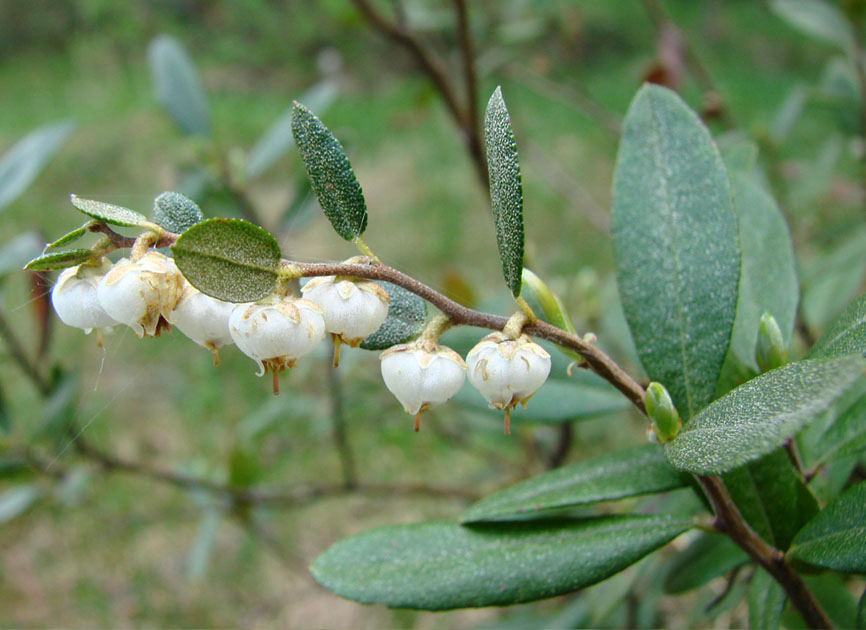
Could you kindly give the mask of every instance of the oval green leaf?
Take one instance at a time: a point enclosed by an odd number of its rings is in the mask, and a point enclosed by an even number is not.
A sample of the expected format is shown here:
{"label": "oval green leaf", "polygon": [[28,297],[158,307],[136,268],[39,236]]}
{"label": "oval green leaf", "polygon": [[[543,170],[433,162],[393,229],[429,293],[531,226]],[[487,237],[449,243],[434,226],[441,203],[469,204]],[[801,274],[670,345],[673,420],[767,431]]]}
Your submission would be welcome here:
{"label": "oval green leaf", "polygon": [[840,412],[832,424],[821,437],[817,447],[820,461],[824,462],[856,455],[866,451],[866,395],[863,395],[847,408]]}
{"label": "oval green leaf", "polygon": [[826,360],[805,360],[789,364],[752,379],[713,403],[691,421],[677,438],[665,445],[665,452],[669,462],[679,469],[698,474],[719,474],[727,472],[769,453],[782,445],[785,440],[794,435],[817,414],[829,407],[863,373],[866,362],[858,355]]}
{"label": "oval green leaf", "polygon": [[504,276],[507,285],[515,297],[520,296],[524,249],[523,195],[517,148],[509,115],[499,85],[488,102],[485,118],[485,138],[492,210],[494,218],[498,248]]}
{"label": "oval green leaf", "polygon": [[154,86],[158,100],[185,134],[209,136],[211,131],[209,108],[201,80],[192,61],[182,45],[176,38],[166,35],[159,35],[152,40],[148,49],[148,60]]}
{"label": "oval green leaf", "polygon": [[808,352],[807,357],[813,358],[841,356],[856,353],[862,355],[866,354],[866,294],[863,294],[849,306],[818,340]]}
{"label": "oval green leaf", "polygon": [[823,0],[771,0],[770,7],[775,13],[795,28],[818,41],[835,46],[846,52],[852,52],[855,47],[855,37],[850,23],[842,11],[838,8]]}
{"label": "oval green leaf", "polygon": [[424,326],[427,314],[426,303],[423,299],[400,286],[387,282],[378,282],[389,296],[388,316],[378,330],[362,341],[360,348],[367,350],[383,350],[395,345],[408,342],[419,334]]}
{"label": "oval green leaf", "polygon": [[755,349],[760,318],[765,311],[771,313],[779,324],[786,346],[790,343],[799,295],[799,287],[792,244],[787,225],[776,203],[752,173],[732,172],[731,179],[739,219],[742,254],[742,265],[736,314],[731,340],[730,352],[746,365],[755,368]]}
{"label": "oval green leaf", "polygon": [[662,448],[658,445],[648,444],[642,446],[603,456],[556,469],[499,491],[470,506],[461,516],[461,523],[495,520],[540,512],[549,510],[660,492],[688,485],[692,477],[672,468],[665,459]]}
{"label": "oval green leaf", "polygon": [[784,551],[788,548],[796,532],[819,511],[816,499],[799,474],[794,470],[785,449],[777,449],[763,457],[726,474],[723,479],[730,494],[744,518],[759,535],[776,548]]}
{"label": "oval green leaf", "polygon": [[685,551],[676,555],[671,563],[664,581],[664,592],[670,594],[678,594],[699,588],[715,578],[749,562],[749,557],[728,537],[717,534],[699,533]]}
{"label": "oval green leaf", "polygon": [[272,292],[277,283],[281,257],[279,246],[274,237],[264,229],[242,220],[217,218],[198,223],[183,233],[171,248],[176,264],[187,280],[202,292],[218,299],[230,302],[253,302]]}
{"label": "oval green leaf", "polygon": [[615,253],[618,286],[625,314],[642,362],[651,380],[661,382],[669,391],[680,414],[687,420],[711,400],[729,345],[736,309],[740,269],[739,233],[727,173],[718,150],[704,124],[672,90],[648,84],[637,93],[626,116],[614,176],[611,228]]}
{"label": "oval green leaf", "polygon": [[170,232],[180,234],[189,228],[205,219],[204,215],[198,205],[191,199],[179,193],[166,191],[157,196],[154,202],[153,221]]}
{"label": "oval green leaf", "polygon": [[[534,272],[524,267],[522,271],[521,282],[521,295],[536,315],[545,321],[565,331],[576,334],[572,321],[560,299]],[[583,360],[579,354],[567,348],[556,346],[558,350],[570,358],[579,361]]]}
{"label": "oval green leaf", "polygon": [[866,492],[866,482],[861,482],[841,495],[820,512],[798,533],[788,554],[792,558],[814,565],[844,572],[866,573]]}
{"label": "oval green leaf", "polygon": [[70,198],[71,203],[78,209],[85,214],[93,218],[109,224],[128,227],[141,227],[148,224],[147,218],[142,214],[126,208],[98,201],[81,198],[71,193]]}
{"label": "oval green leaf", "polygon": [[775,630],[779,628],[780,622],[786,599],[786,595],[780,584],[768,573],[761,568],[757,568],[750,581],[747,599],[749,611],[749,628],[756,630]]}
{"label": "oval green leaf", "polygon": [[24,266],[24,270],[37,271],[60,270],[80,264],[94,258],[94,254],[92,250],[88,249],[74,249],[72,250],[66,250],[41,256],[30,261]]}
{"label": "oval green leaf", "polygon": [[56,248],[74,241],[77,240],[89,232],[89,229],[91,225],[97,224],[97,221],[90,220],[78,228],[75,229],[60,237],[54,241],[45,245],[45,248]]}
{"label": "oval green leaf", "polygon": [[367,211],[363,193],[342,146],[328,128],[308,109],[296,101],[293,105],[292,131],[314,191],[325,214],[338,234],[346,240],[351,241],[362,235],[367,225]]}
{"label": "oval green leaf", "polygon": [[73,130],[74,124],[68,121],[64,121],[43,126],[31,132],[15,144],[0,157],[0,211],[23,193]]}
{"label": "oval green leaf", "polygon": [[326,588],[343,597],[363,603],[377,603],[392,607],[434,610],[514,604],[556,596],[594,584],[622,570],[692,527],[691,519],[666,516],[625,516],[580,520],[536,521],[527,523],[467,527],[448,522],[435,522],[379,528],[338,542],[318,557],[311,568],[314,578]]}

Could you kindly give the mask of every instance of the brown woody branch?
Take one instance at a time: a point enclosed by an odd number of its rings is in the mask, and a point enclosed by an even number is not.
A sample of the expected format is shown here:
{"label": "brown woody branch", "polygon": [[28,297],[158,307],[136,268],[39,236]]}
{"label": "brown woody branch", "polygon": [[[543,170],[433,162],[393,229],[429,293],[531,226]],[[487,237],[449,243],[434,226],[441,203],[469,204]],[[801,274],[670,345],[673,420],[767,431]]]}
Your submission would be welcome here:
{"label": "brown woody branch", "polygon": [[[454,498],[469,501],[479,500],[480,495],[470,490],[433,486],[425,484],[391,484],[357,483],[352,487],[347,487],[345,483],[328,483],[307,485],[288,488],[270,488],[238,486],[156,467],[143,462],[125,459],[104,451],[90,444],[82,435],[77,435],[74,444],[79,454],[107,470],[132,474],[184,489],[205,490],[240,504],[271,505],[283,507],[300,507],[321,498],[346,495],[355,493],[386,496],[422,496],[442,498]],[[41,466],[33,467],[56,476],[56,472]],[[30,464],[39,461],[28,456]]]}
{"label": "brown woody branch", "polygon": [[[831,628],[830,621],[799,576],[786,561],[784,553],[765,542],[744,519],[720,478],[713,476],[695,475],[713,507],[715,528],[730,538],[778,581],[793,604],[812,628]],[[467,325],[498,330],[503,329],[508,320],[504,317],[477,311],[461,305],[408,275],[384,264],[370,262],[359,264],[335,263],[306,263],[284,260],[283,267],[304,277],[323,276],[345,276],[387,281],[404,288],[427,301],[448,317],[453,325]],[[97,460],[105,467],[141,474],[183,487],[200,487],[225,494],[235,499],[259,503],[273,502],[294,505],[324,496],[348,493],[345,484],[327,485],[273,493],[256,489],[238,488],[152,468],[140,463],[129,463],[108,454],[99,452],[79,441],[78,449]],[[545,339],[579,353],[587,366],[619,390],[641,413],[646,414],[644,404],[645,390],[612,359],[596,347],[578,336],[538,320],[522,328],[527,334]],[[423,486],[402,487],[403,492],[441,496],[444,492],[465,497],[470,493]],[[397,494],[402,491],[394,487],[359,484],[356,490],[374,493]],[[131,244],[134,239],[114,238],[108,225],[96,230],[106,233],[114,242]],[[160,236],[159,246],[171,245],[178,235],[165,233]]]}
{"label": "brown woody branch", "polygon": [[477,91],[473,49],[465,0],[455,0],[455,10],[466,92],[466,105],[462,105],[457,91],[450,78],[448,69],[403,21],[392,21],[381,13],[367,0],[351,0],[357,9],[374,28],[410,54],[438,92],[461,133],[463,141],[470,155],[477,175],[486,189],[489,185],[487,168],[477,111]]}

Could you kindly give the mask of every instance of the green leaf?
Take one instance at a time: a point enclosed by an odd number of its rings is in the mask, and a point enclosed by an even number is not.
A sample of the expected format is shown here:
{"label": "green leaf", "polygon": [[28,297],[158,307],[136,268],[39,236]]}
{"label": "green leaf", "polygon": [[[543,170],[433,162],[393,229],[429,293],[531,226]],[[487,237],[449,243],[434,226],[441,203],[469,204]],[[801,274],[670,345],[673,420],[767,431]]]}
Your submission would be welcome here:
{"label": "green leaf", "polygon": [[771,313],[778,323],[786,347],[790,344],[799,294],[799,288],[792,244],[786,223],[774,200],[760,184],[754,174],[733,172],[731,178],[739,218],[742,264],[736,315],[729,352],[735,354],[741,363],[755,368],[755,349],[761,315],[765,312]]}
{"label": "green leaf", "polygon": [[671,90],[647,84],[636,95],[625,119],[614,177],[611,228],[616,260],[618,284],[624,311],[642,362],[651,380],[662,383],[669,391],[680,414],[687,420],[710,402],[727,352],[736,310],[740,265],[738,226],[726,169],[709,133],[693,111]]}
{"label": "green leaf", "polygon": [[787,453],[782,449],[778,449],[744,466],[731,471],[724,476],[724,482],[741,513],[754,530],[770,544],[781,550],[787,549],[798,530],[818,512],[818,504],[813,494],[793,468]]}
{"label": "green leaf", "polygon": [[0,246],[0,277],[14,271],[19,271],[27,262],[40,254],[43,248],[41,238],[34,232],[27,232],[18,235],[7,241]]}
{"label": "green leaf", "polygon": [[128,227],[142,227],[149,223],[145,216],[132,210],[122,207],[97,201],[80,198],[73,194],[69,196],[71,203],[78,209],[85,214],[93,218],[109,224]]}
{"label": "green leaf", "polygon": [[857,353],[866,356],[866,294],[863,294],[848,307],[818,340],[808,352],[807,357],[811,358],[832,357]]}
{"label": "green leaf", "polygon": [[843,572],[866,573],[866,492],[866,482],[861,482],[841,495],[821,511],[807,524],[798,533],[788,554],[792,558],[814,565]]}
{"label": "green leaf", "polygon": [[523,267],[524,244],[523,197],[520,169],[516,144],[509,115],[499,85],[488,102],[485,118],[485,139],[492,209],[500,258],[506,283],[514,296],[519,297],[521,290],[521,275]]}
{"label": "green leaf", "polygon": [[817,446],[820,462],[856,455],[866,451],[866,395],[863,395],[855,402],[841,412],[824,434]]}
{"label": "green leaf", "polygon": [[232,302],[250,302],[255,301],[271,293],[277,284],[281,255],[278,244],[272,235],[265,230],[243,220],[215,218],[195,224],[181,235],[171,248],[176,264],[186,279],[203,293],[222,300]]}
{"label": "green leaf", "polygon": [[0,524],[8,522],[12,520],[21,514],[33,504],[41,495],[41,490],[37,485],[33,484],[14,486],[0,493]]}
{"label": "green leaf", "polygon": [[15,144],[0,157],[0,211],[7,206],[23,193],[70,134],[75,125],[68,120],[43,126],[31,132]]}
{"label": "green leaf", "polygon": [[516,524],[465,527],[449,522],[435,522],[378,528],[338,542],[317,558],[311,568],[314,578],[326,588],[343,597],[363,603],[378,603],[392,607],[434,610],[514,604],[546,598],[580,589],[610,577],[692,527],[692,520],[670,516],[620,516],[581,520],[536,521]]}
{"label": "green leaf", "polygon": [[[620,393],[599,377],[589,372],[576,371],[575,375],[569,379],[550,378],[538,391],[527,404],[527,409],[514,408],[511,413],[512,422],[523,422],[558,423],[590,418],[627,409],[629,404]],[[451,399],[469,408],[478,410],[500,418],[503,412],[490,409],[485,399],[472,386],[465,386]]]}
{"label": "green leaf", "polygon": [[750,558],[731,539],[724,535],[699,533],[686,550],[676,556],[670,566],[664,581],[664,591],[669,594],[678,594],[699,588],[714,579],[748,562]]}
{"label": "green leaf", "polygon": [[808,360],[792,363],[752,379],[713,403],[691,421],[677,438],[665,445],[666,457],[675,467],[697,474],[718,474],[726,472],[773,451],[794,435],[817,414],[829,407],[863,373],[864,361],[859,356],[850,356],[827,360]]}
{"label": "green leaf", "polygon": [[838,319],[862,289],[864,277],[866,277],[866,228],[849,230],[845,237],[826,252],[817,256],[812,260],[802,266],[801,273],[802,287],[803,291],[801,309],[808,324],[817,329],[826,330],[834,320]]}
{"label": "green leaf", "polygon": [[211,127],[208,101],[200,78],[192,61],[180,42],[173,37],[166,35],[158,35],[151,42],[148,48],[148,60],[157,98],[184,133],[191,135],[210,136]]}
{"label": "green leaf", "polygon": [[[522,271],[521,282],[521,294],[535,314],[541,319],[565,331],[576,334],[574,326],[564,306],[558,296],[552,292],[548,286],[532,271],[524,267]],[[556,346],[558,350],[567,356],[575,360],[581,360],[580,355],[572,350],[558,346]]]}
{"label": "green leaf", "polygon": [[296,101],[293,106],[292,131],[309,178],[323,211],[339,235],[346,240],[352,241],[362,235],[367,225],[367,210],[362,191],[342,146],[327,127],[308,109]]}
{"label": "green leaf", "polygon": [[852,27],[845,15],[836,7],[822,0],[771,0],[770,7],[775,13],[795,28],[818,41],[838,47],[847,53],[855,49],[855,39]]}
{"label": "green leaf", "polygon": [[[252,179],[261,175],[274,164],[294,146],[294,139],[292,129],[293,108],[289,107],[267,130],[250,150],[244,164],[244,173],[247,179]],[[299,97],[299,101],[307,104],[311,110],[322,112],[327,111],[337,94],[337,86],[333,81],[325,80],[314,86]]]}
{"label": "green leaf", "polygon": [[777,630],[780,625],[780,621],[786,598],[785,592],[779,583],[768,573],[757,567],[749,583],[748,597],[749,617],[749,629],[754,630]]}
{"label": "green leaf", "polygon": [[806,104],[808,94],[808,90],[806,86],[798,83],[791,88],[780,106],[773,117],[769,130],[771,138],[775,141],[777,145],[781,145],[785,140],[794,124],[801,115]]}
{"label": "green leaf", "polygon": [[89,249],[76,249],[57,252],[38,257],[28,262],[24,267],[25,270],[36,271],[40,271],[59,270],[74,266],[93,259],[93,251]]}
{"label": "green leaf", "polygon": [[717,144],[724,163],[730,173],[738,172],[747,173],[753,172],[756,167],[759,149],[756,143],[741,132],[734,131],[725,133],[717,138]]}
{"label": "green leaf", "polygon": [[94,220],[89,220],[81,226],[65,234],[54,241],[45,245],[46,249],[59,247],[75,241],[79,239],[90,231],[89,228],[93,225],[99,223]]}
{"label": "green leaf", "polygon": [[834,628],[849,628],[854,627],[857,610],[857,602],[851,594],[847,582],[837,573],[824,573],[820,575],[803,575],[803,580],[818,602],[827,614]]}
{"label": "green leaf", "polygon": [[179,193],[173,192],[163,192],[154,200],[153,221],[170,232],[180,234],[197,223],[205,220],[204,215],[198,205],[191,199]]}
{"label": "green leaf", "polygon": [[665,460],[662,448],[657,445],[650,444],[595,458],[553,470],[495,493],[470,506],[461,516],[461,522],[466,523],[504,518],[540,512],[548,510],[660,492],[689,485],[690,477],[672,468]]}
{"label": "green leaf", "polygon": [[426,303],[423,299],[403,288],[388,282],[379,282],[390,298],[387,318],[378,330],[362,341],[360,347],[366,350],[383,350],[398,344],[405,343],[419,334],[424,326],[426,318]]}
{"label": "green leaf", "polygon": [[190,581],[198,581],[205,576],[210,559],[213,554],[216,535],[222,520],[222,513],[216,509],[207,509],[199,521],[195,539],[187,557],[186,576]]}

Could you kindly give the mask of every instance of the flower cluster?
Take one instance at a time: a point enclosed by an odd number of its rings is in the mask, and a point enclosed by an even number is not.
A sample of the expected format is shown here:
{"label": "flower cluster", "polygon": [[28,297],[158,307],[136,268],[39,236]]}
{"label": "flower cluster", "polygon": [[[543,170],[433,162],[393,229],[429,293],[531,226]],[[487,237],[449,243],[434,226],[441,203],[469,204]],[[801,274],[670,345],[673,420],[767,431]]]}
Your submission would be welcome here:
{"label": "flower cluster", "polygon": [[[152,249],[136,259],[123,258],[113,264],[104,257],[97,263],[83,264],[63,271],[52,291],[52,304],[63,323],[89,331],[122,324],[131,327],[138,337],[158,336],[173,325],[188,337],[213,353],[214,363],[218,365],[218,348],[232,343],[259,365],[259,376],[272,372],[275,394],[278,390],[277,375],[311,352],[329,332],[335,344],[335,368],[341,342],[356,347],[383,324],[388,314],[389,295],[375,282],[356,278],[320,277],[308,281],[301,290],[303,297],[273,294],[257,302],[233,304],[205,295],[185,280],[172,259]],[[466,360],[427,333],[412,343],[396,345],[380,354],[383,381],[409,414],[415,416],[416,432],[422,412],[451,398],[462,386],[468,373],[469,382],[482,394],[492,408],[505,411],[505,433],[509,433],[509,410],[519,403],[524,404],[546,380],[550,370],[550,355],[526,336],[495,332],[482,339],[468,354]]]}

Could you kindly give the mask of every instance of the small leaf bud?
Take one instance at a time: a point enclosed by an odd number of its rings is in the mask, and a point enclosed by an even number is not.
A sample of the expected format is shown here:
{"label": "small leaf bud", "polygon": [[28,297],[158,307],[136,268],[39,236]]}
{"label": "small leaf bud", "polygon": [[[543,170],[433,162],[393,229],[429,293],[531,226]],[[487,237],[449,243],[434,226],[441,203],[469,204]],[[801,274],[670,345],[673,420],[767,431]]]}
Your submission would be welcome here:
{"label": "small leaf bud", "polygon": [[524,405],[546,380],[551,368],[550,354],[524,334],[514,340],[502,332],[494,332],[481,340],[467,355],[468,377],[470,382],[488,402],[491,408],[505,410],[505,434],[510,433],[510,409],[518,404]]}
{"label": "small leaf bud", "polygon": [[763,373],[788,363],[788,357],[780,327],[772,314],[765,312],[761,317],[758,333],[756,348],[756,360]]}
{"label": "small leaf bud", "polygon": [[430,407],[446,402],[461,388],[465,379],[467,366],[459,354],[448,348],[430,340],[420,340],[407,344],[401,344],[388,349],[380,355],[381,371],[385,384],[403,406],[406,413],[415,416],[414,430],[418,432],[421,413]]}
{"label": "small leaf bud", "polygon": [[675,438],[681,429],[682,423],[679,415],[666,388],[658,382],[651,382],[647,388],[644,402],[647,414],[652,423],[652,428],[659,443],[665,443]]}

